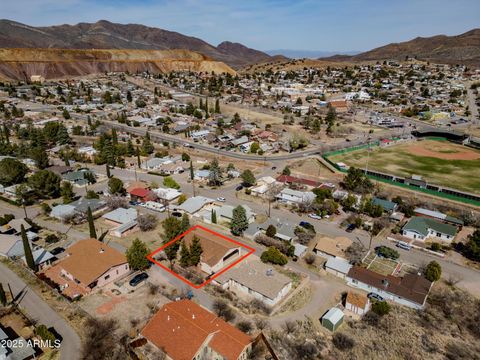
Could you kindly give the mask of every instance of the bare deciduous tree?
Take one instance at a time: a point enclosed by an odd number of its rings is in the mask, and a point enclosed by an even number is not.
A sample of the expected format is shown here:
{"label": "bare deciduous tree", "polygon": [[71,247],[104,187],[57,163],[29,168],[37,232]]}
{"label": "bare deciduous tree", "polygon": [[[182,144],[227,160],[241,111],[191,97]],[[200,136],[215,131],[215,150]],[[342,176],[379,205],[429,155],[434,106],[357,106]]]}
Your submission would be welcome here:
{"label": "bare deciduous tree", "polygon": [[137,222],[139,227],[141,231],[150,231],[155,229],[158,223],[158,219],[155,215],[151,214],[142,214],[137,217]]}

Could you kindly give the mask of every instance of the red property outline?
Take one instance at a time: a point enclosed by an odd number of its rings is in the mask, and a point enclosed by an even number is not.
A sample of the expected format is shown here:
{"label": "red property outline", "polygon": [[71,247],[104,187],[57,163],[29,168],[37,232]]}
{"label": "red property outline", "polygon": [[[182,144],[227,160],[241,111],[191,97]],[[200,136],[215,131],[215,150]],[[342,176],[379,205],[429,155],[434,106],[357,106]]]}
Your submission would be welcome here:
{"label": "red property outline", "polygon": [[[249,246],[214,231],[204,227],[200,225],[195,225],[189,229],[172,240],[162,246],[156,250],[147,255],[147,259],[173,275],[195,289],[199,289],[206,285],[214,279],[228,270],[255,252],[255,249]],[[249,252],[243,256],[202,283],[198,285],[194,284],[177,273],[162,264],[153,258],[154,255],[163,250],[177,241],[181,239],[187,234],[198,228],[208,232],[216,236],[240,246],[249,250]]]}

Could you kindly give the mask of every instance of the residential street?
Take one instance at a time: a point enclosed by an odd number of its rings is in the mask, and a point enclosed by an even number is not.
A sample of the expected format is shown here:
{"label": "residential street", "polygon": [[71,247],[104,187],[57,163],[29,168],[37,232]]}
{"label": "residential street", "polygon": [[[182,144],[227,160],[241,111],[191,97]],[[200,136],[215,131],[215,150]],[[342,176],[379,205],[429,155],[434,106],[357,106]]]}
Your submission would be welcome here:
{"label": "residential street", "polygon": [[62,360],[70,360],[79,359],[80,354],[81,342],[79,337],[76,332],[72,329],[66,321],[62,318],[30,288],[23,282],[23,280],[10,270],[3,264],[0,263],[0,277],[4,284],[8,283],[12,289],[14,296],[19,299],[18,302],[21,308],[25,310],[28,315],[40,324],[44,324],[48,327],[53,327],[63,338],[60,348]]}

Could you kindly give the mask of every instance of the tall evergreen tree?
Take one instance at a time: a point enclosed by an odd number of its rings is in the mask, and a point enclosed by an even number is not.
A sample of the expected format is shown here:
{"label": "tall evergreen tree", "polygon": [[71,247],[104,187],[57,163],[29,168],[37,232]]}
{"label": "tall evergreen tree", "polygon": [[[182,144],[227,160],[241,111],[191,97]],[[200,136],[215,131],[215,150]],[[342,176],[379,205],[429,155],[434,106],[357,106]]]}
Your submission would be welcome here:
{"label": "tall evergreen tree", "polygon": [[191,160],[190,163],[190,178],[193,182],[194,178],[194,173],[193,164]]}
{"label": "tall evergreen tree", "polygon": [[212,210],[211,217],[211,222],[214,224],[218,223],[217,222],[217,217],[216,212],[213,208]]}
{"label": "tall evergreen tree", "polygon": [[106,174],[107,178],[110,178],[111,177],[110,168],[110,167],[107,163],[106,165]]}
{"label": "tall evergreen tree", "polygon": [[138,145],[136,149],[137,162],[138,168],[141,168],[141,166],[140,151]]}
{"label": "tall evergreen tree", "polygon": [[199,238],[195,235],[190,246],[189,253],[190,251],[190,265],[193,266],[197,266],[200,261],[203,250],[201,246]]}
{"label": "tall evergreen tree", "polygon": [[36,271],[36,267],[28,238],[24,227],[22,223],[21,228],[21,236],[23,244],[24,251],[27,264],[31,270]]}
{"label": "tall evergreen tree", "polygon": [[231,230],[232,234],[238,236],[242,234],[244,230],[248,229],[248,220],[246,216],[246,211],[244,207],[240,205],[233,209],[233,211],[231,223]]}
{"label": "tall evergreen tree", "polygon": [[3,285],[4,284],[0,283],[0,303],[4,306],[6,306],[7,302],[6,294],[4,290]]}
{"label": "tall evergreen tree", "polygon": [[220,103],[218,98],[217,97],[215,104],[215,113],[220,114],[221,112],[220,107]]}
{"label": "tall evergreen tree", "polygon": [[96,229],[95,228],[93,216],[90,206],[89,208],[88,206],[87,217],[89,228],[90,238],[97,239]]}
{"label": "tall evergreen tree", "polygon": [[183,214],[181,221],[180,229],[182,233],[186,231],[190,228],[190,223],[189,218],[187,214]]}
{"label": "tall evergreen tree", "polygon": [[209,116],[208,101],[208,96],[205,101],[205,118],[208,118]]}
{"label": "tall evergreen tree", "polygon": [[180,264],[184,267],[186,267],[190,265],[191,261],[191,255],[190,250],[186,244],[185,245],[185,241],[182,241],[180,248]]}

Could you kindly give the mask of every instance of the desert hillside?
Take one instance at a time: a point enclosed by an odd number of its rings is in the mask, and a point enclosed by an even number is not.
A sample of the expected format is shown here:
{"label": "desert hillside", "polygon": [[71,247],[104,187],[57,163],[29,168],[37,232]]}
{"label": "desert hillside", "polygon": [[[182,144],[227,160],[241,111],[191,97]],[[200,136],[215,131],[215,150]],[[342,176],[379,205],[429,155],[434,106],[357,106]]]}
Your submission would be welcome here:
{"label": "desert hillside", "polygon": [[78,49],[125,49],[158,50],[184,49],[202,53],[217,61],[221,61],[231,66],[239,68],[245,65],[270,60],[271,58],[268,54],[237,44],[225,42],[216,47],[198,38],[154,27],[150,27],[138,24],[119,24],[103,20],[93,23],[81,23],[73,25],[66,24],[54,26],[36,27],[9,20],[0,20],[0,48],[55,48]]}
{"label": "desert hillside", "polygon": [[469,66],[480,67],[480,29],[474,29],[465,33],[454,36],[439,35],[431,37],[418,37],[409,41],[389,44],[378,48],[352,56],[334,56],[323,60],[351,61],[360,62],[392,59],[403,60],[407,57],[421,60],[430,61],[434,63],[459,64],[464,64]]}
{"label": "desert hillside", "polygon": [[13,48],[9,49],[0,49],[0,77],[16,80],[22,80],[29,79],[31,75],[41,75],[47,79],[79,76],[114,71],[128,71],[133,73],[139,71],[149,71],[153,73],[185,70],[199,72],[210,72],[221,73],[226,72],[234,74],[234,70],[222,62],[213,60],[206,56],[189,50],[82,50],[60,49],[36,49],[30,48],[18,49]]}

